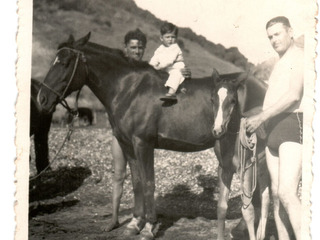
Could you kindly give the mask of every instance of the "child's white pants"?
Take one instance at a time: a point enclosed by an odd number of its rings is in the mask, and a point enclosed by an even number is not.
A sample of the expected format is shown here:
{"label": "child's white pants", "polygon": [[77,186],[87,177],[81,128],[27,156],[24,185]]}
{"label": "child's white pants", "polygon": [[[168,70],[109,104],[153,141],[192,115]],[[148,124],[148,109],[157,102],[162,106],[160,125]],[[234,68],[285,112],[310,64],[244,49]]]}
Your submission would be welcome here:
{"label": "child's white pants", "polygon": [[166,81],[165,86],[174,89],[174,91],[178,91],[177,90],[179,86],[184,80],[185,79],[182,74],[181,71],[185,66],[183,62],[179,62],[174,64],[174,67],[167,68],[167,71],[169,74],[168,80]]}

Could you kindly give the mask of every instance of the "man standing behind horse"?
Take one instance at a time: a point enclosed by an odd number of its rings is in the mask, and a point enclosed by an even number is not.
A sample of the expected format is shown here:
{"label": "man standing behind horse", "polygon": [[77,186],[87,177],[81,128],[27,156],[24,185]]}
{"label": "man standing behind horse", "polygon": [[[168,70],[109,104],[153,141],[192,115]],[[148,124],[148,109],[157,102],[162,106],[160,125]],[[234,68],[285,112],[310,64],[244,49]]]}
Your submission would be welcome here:
{"label": "man standing behind horse", "polygon": [[[125,179],[127,162],[118,141],[114,135],[112,141],[112,147],[111,147],[114,165],[113,189],[112,204],[113,209],[112,212],[112,220],[104,230],[106,231],[110,231],[120,226],[118,219],[119,210],[120,202],[122,196],[123,190],[123,184]],[[127,33],[124,38],[124,53],[128,60],[129,61],[135,60],[136,61],[142,61],[147,42],[146,36],[140,29],[136,29]],[[134,216],[132,220],[127,226],[127,234],[130,235],[137,234],[137,228],[141,228],[144,227],[139,225],[143,223],[140,218],[138,221]],[[189,78],[191,77],[191,72],[189,68],[184,68],[180,70],[184,77]]]}
{"label": "man standing behind horse", "polygon": [[303,88],[304,81],[303,76],[304,71],[303,66],[303,61],[304,55],[302,50],[295,45],[293,38],[293,32],[289,20],[285,17],[282,16],[271,19],[266,25],[266,29],[268,37],[272,46],[279,56],[278,60],[269,79],[269,86],[265,98],[262,112],[254,116],[250,117],[246,120],[246,130],[251,133],[257,130],[260,125],[265,125],[267,134],[266,158],[271,180],[271,184],[274,206],[274,216],[280,240],[286,239],[290,239],[288,231],[288,223],[290,222],[297,240],[301,240],[301,204],[298,194],[298,186],[301,178],[302,160],[302,132],[303,110],[302,106]]}
{"label": "man standing behind horse", "polygon": [[[127,160],[125,158],[121,148],[118,141],[114,135],[113,135],[111,148],[114,166],[113,188],[112,199],[112,220],[104,230],[106,231],[110,231],[120,226],[118,221],[118,217],[120,202],[123,192],[123,184],[125,179],[126,173]],[[129,61],[135,60],[136,61],[141,61],[144,54],[145,49],[147,41],[145,34],[139,29],[133,30],[135,31],[130,31],[125,35],[124,40],[125,47],[124,48],[124,53]]]}

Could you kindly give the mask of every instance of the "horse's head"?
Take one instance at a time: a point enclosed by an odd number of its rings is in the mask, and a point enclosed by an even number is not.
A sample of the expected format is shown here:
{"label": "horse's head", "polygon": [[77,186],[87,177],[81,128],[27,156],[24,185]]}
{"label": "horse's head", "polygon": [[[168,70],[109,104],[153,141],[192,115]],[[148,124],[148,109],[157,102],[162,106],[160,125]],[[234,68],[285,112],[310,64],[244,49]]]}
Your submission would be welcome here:
{"label": "horse's head", "polygon": [[212,92],[212,96],[214,119],[214,124],[212,128],[212,133],[214,137],[218,138],[222,136],[226,133],[233,111],[238,103],[238,96],[237,92],[239,88],[243,83],[245,78],[239,77],[240,73],[219,76],[217,72],[215,71],[212,76],[215,84]]}
{"label": "horse's head", "polygon": [[68,41],[59,45],[57,53],[52,65],[44,80],[37,96],[37,100],[43,111],[48,112],[53,112],[55,108],[56,104],[64,100],[64,98],[74,91],[80,90],[85,83],[87,76],[87,70],[86,59],[81,49],[88,41],[90,37],[90,32],[84,37],[77,41],[76,42],[71,34]]}

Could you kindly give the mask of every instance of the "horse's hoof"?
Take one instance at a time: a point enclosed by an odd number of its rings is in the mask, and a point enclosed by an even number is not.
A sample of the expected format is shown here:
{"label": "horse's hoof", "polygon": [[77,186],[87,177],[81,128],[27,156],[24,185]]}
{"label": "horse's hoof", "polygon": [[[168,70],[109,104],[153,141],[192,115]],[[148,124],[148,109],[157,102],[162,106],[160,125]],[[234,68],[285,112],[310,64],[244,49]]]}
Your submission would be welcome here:
{"label": "horse's hoof", "polygon": [[144,221],[140,218],[135,218],[134,216],[128,225],[127,225],[126,229],[125,229],[123,234],[127,236],[131,236],[139,234],[142,229],[144,225]]}
{"label": "horse's hoof", "polygon": [[143,229],[140,233],[140,240],[151,240],[155,239],[155,235],[156,235],[159,229],[160,225],[161,224],[155,224],[153,225],[149,223],[146,223],[144,228]]}
{"label": "horse's hoof", "polygon": [[109,232],[119,227],[120,225],[118,221],[114,222],[111,222],[111,223],[107,225],[108,226],[102,229],[102,230],[106,232]]}
{"label": "horse's hoof", "polygon": [[123,233],[123,235],[128,236],[134,236],[139,234],[141,232],[136,229],[130,228],[126,228]]}
{"label": "horse's hoof", "polygon": [[242,239],[248,237],[249,235],[247,230],[243,230],[233,229],[232,231],[231,229],[230,235],[231,239]]}
{"label": "horse's hoof", "polygon": [[148,236],[144,235],[139,237],[141,238],[138,240],[154,240],[155,239],[153,235]]}

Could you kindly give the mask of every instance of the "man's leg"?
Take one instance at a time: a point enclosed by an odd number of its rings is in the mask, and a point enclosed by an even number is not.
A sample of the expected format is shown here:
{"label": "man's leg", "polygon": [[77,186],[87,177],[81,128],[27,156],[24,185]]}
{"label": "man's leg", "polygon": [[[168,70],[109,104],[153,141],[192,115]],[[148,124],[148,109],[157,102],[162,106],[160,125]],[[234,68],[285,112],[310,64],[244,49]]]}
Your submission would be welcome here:
{"label": "man's leg", "polygon": [[112,202],[112,219],[110,224],[106,227],[105,231],[110,231],[118,227],[119,227],[118,217],[120,202],[122,196],[123,190],[123,184],[125,179],[126,173],[126,168],[127,162],[120,146],[117,139],[113,136],[112,143],[112,147],[111,147],[113,159],[114,169],[113,185]]}
{"label": "man's leg", "polygon": [[284,207],[287,213],[293,229],[296,239],[297,240],[301,239],[300,233],[301,227],[301,204],[300,200],[298,196],[298,186],[301,178],[302,162],[302,145],[298,143],[292,142],[286,142],[281,144],[279,148],[280,165],[279,174],[279,196],[280,200]]}
{"label": "man's leg", "polygon": [[280,205],[279,193],[278,189],[279,183],[278,181],[279,177],[279,157],[275,154],[270,151],[268,147],[266,147],[266,159],[269,172],[271,181],[271,187],[273,199],[274,206],[274,216],[276,224],[279,240],[288,240],[290,239],[288,231],[286,226],[288,225],[288,221],[286,221],[286,214],[284,210]]}

